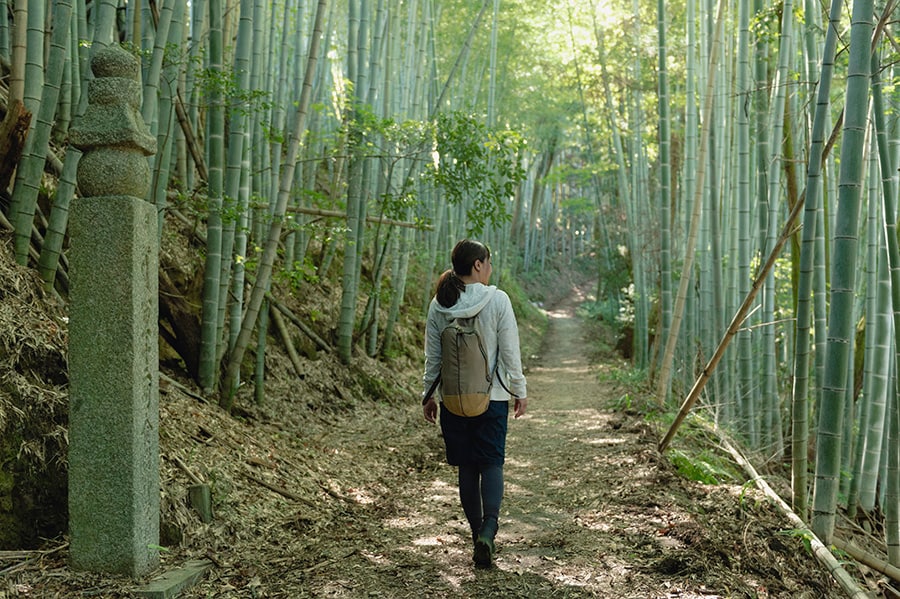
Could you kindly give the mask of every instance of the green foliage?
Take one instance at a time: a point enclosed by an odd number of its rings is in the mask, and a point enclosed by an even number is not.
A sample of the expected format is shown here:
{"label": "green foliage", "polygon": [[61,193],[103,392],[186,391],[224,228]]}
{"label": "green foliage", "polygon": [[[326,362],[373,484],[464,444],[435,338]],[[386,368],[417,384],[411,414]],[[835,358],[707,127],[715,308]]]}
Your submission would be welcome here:
{"label": "green foliage", "polygon": [[459,112],[438,115],[434,143],[434,161],[426,167],[426,176],[442,190],[451,204],[467,204],[467,235],[476,237],[481,235],[488,223],[493,227],[498,227],[512,218],[507,209],[510,200],[515,194],[517,186],[525,177],[525,173],[519,163],[519,156],[525,145],[524,139],[516,132],[509,130],[491,129],[480,122],[472,115]]}
{"label": "green foliage", "polygon": [[613,324],[617,322],[619,317],[619,303],[614,297],[607,297],[600,300],[591,302],[586,302],[578,308],[579,313],[590,320],[600,320],[609,324]]}
{"label": "green foliage", "polygon": [[[751,18],[750,27],[751,34],[759,41],[777,46],[780,34],[784,8],[784,2],[782,0],[763,8]],[[793,11],[794,21],[798,23],[805,23],[805,18],[802,4],[796,1],[793,5]]]}
{"label": "green foliage", "polygon": [[403,218],[406,214],[407,210],[415,206],[417,202],[417,196],[413,193],[408,191],[397,194],[389,193],[383,194],[380,198],[380,205],[382,213],[386,218],[399,219]]}
{"label": "green foliage", "polygon": [[730,473],[716,463],[718,461],[715,457],[702,454],[693,456],[676,449],[672,449],[667,454],[670,460],[680,474],[688,479],[706,484],[717,485],[723,481],[731,478]]}
{"label": "green foliage", "polygon": [[[646,370],[633,368],[621,368],[613,367],[606,369],[601,369],[598,374],[598,380],[601,382],[609,382],[620,383],[630,387],[635,387],[648,382],[648,374]],[[632,400],[628,394],[625,394],[616,405],[620,405],[624,401],[630,405]]]}
{"label": "green foliage", "polygon": [[279,271],[275,276],[278,282],[289,285],[292,290],[297,291],[302,288],[304,284],[317,284],[319,279],[317,266],[313,262],[311,256],[305,256],[302,261],[294,261],[290,268],[286,268]]}
{"label": "green foliage", "polygon": [[[781,531],[777,534],[798,538],[800,539],[807,553],[812,555],[812,549],[811,542],[812,536],[810,531],[802,529],[790,529]],[[840,552],[845,557],[846,557],[846,553]],[[836,552],[839,550],[833,550]]]}

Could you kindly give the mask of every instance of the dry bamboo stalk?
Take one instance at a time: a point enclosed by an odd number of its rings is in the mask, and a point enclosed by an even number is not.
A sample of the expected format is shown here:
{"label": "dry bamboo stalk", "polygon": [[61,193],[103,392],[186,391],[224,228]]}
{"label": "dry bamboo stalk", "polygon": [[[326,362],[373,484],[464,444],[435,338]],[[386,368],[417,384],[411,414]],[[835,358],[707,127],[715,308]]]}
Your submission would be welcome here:
{"label": "dry bamboo stalk", "polygon": [[273,307],[270,311],[272,319],[275,323],[284,343],[291,361],[298,376],[304,376],[303,368],[289,333],[287,329],[286,324],[279,311]]}
{"label": "dry bamboo stalk", "polygon": [[295,501],[304,503],[312,507],[317,507],[315,504],[306,498],[298,495],[280,486],[268,482],[249,473],[245,473],[245,476],[252,481],[288,499]]}
{"label": "dry bamboo stalk", "polygon": [[855,560],[887,576],[896,581],[900,582],[900,568],[892,565],[884,558],[870,554],[850,541],[834,537],[833,542],[834,546],[849,555]]}
{"label": "dry bamboo stalk", "polygon": [[329,344],[325,341],[295,315],[285,305],[280,302],[269,292],[266,297],[274,307],[275,307],[313,341],[316,343],[319,348],[325,351],[331,352],[333,351]]}
{"label": "dry bamboo stalk", "polygon": [[197,485],[201,485],[205,483],[187,466],[179,456],[174,456],[172,460],[181,470],[185,472],[193,483]]}
{"label": "dry bamboo stalk", "polygon": [[159,373],[160,380],[162,380],[171,385],[190,397],[197,399],[205,403],[209,403],[209,400],[205,397],[190,389],[163,373]]}

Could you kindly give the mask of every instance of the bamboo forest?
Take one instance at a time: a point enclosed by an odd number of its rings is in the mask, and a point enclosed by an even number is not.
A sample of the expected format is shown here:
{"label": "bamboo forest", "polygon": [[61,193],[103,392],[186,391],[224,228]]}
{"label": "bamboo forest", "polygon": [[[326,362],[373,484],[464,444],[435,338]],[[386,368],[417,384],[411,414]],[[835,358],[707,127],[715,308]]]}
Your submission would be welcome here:
{"label": "bamboo forest", "polygon": [[[19,597],[900,597],[900,207],[900,53],[895,0],[0,0],[0,274],[0,599]],[[509,420],[502,423],[499,516],[478,504],[478,522],[494,517],[489,550],[467,504],[464,468],[452,461],[447,414],[429,418],[427,352],[439,278],[445,271],[471,285],[450,253],[464,239],[482,242],[488,252],[474,261],[515,313],[515,337],[529,393],[508,391]],[[487,466],[479,462],[474,493],[488,497]]]}

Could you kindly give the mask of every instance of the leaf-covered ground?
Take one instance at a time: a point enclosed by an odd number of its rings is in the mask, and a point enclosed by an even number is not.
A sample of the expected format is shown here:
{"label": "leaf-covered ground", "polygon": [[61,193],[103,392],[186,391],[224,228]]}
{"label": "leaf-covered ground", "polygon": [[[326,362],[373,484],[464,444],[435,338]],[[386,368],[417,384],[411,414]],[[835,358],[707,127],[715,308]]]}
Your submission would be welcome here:
{"label": "leaf-covered ground", "polygon": [[837,597],[842,595],[795,538],[782,534],[783,523],[756,491],[735,485],[707,486],[681,479],[656,451],[657,435],[638,413],[626,407],[636,391],[609,374],[602,383],[598,372],[612,364],[592,364],[581,324],[573,314],[577,296],[550,313],[551,323],[541,352],[529,373],[530,416],[511,423],[506,472],[507,483],[496,568],[486,571],[473,569],[466,525],[458,506],[453,469],[440,464],[440,442],[426,467],[397,477],[397,484],[364,529],[343,535],[335,545],[336,558],[307,572],[302,580],[303,596],[342,597],[384,596],[389,597]]}
{"label": "leaf-covered ground", "polygon": [[[309,362],[310,373],[300,380],[278,360],[269,403],[242,407],[236,419],[185,393],[177,384],[164,380],[161,385],[164,550],[161,571],[198,558],[212,561],[211,571],[183,597],[348,597],[420,598],[425,597],[613,597],[617,598],[760,597],[821,598],[844,596],[770,503],[752,487],[735,481],[710,486],[686,479],[656,450],[661,428],[638,409],[645,404],[640,387],[628,380],[626,368],[609,356],[598,357],[575,307],[586,297],[578,289],[549,312],[549,325],[540,351],[529,357],[529,415],[510,423],[505,492],[495,569],[474,570],[468,533],[456,495],[455,471],[444,463],[439,429],[424,422],[415,396],[418,383],[414,367],[391,371],[363,359],[354,373],[326,358]],[[132,597],[137,583],[127,579],[73,572],[67,568],[65,538],[50,540],[42,551],[0,552],[0,597]],[[186,502],[189,472],[212,486],[216,519],[203,525]],[[362,378],[392,392],[394,400],[377,402],[366,399]],[[878,577],[849,567],[874,589]]]}

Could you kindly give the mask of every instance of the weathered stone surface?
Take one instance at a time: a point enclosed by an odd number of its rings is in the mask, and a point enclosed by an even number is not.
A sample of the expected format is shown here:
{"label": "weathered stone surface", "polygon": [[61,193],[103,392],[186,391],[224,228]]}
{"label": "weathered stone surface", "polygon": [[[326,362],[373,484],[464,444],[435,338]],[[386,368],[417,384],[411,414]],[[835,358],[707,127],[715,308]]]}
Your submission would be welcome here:
{"label": "weathered stone surface", "polygon": [[140,576],[152,570],[158,563],[159,515],[157,260],[156,208],[142,200],[126,196],[76,199],[72,204],[70,229],[73,240],[70,257],[71,294],[69,340],[70,402],[69,427],[69,521],[72,563],[75,568]]}
{"label": "weathered stone surface", "polygon": [[90,197],[124,195],[145,198],[149,192],[150,170],[145,157],[156,153],[156,140],[151,134],[140,113],[140,107],[142,94],[137,60],[118,46],[110,46],[98,52],[92,60],[92,69],[96,78],[88,84],[88,107],[79,124],[69,132],[70,143],[84,153],[79,162],[77,175],[79,188],[83,195]]}
{"label": "weathered stone surface", "polygon": [[83,197],[73,200],[70,220],[69,429],[69,512],[70,558],[74,568],[140,577],[152,571],[158,564],[159,524],[158,297],[158,219],[155,207],[144,200],[149,189],[150,173],[146,157],[155,151],[155,145],[139,113],[141,95],[136,58],[114,45],[98,52],[91,63],[96,79],[90,84],[87,115],[69,139],[84,152],[78,167],[78,184]]}

